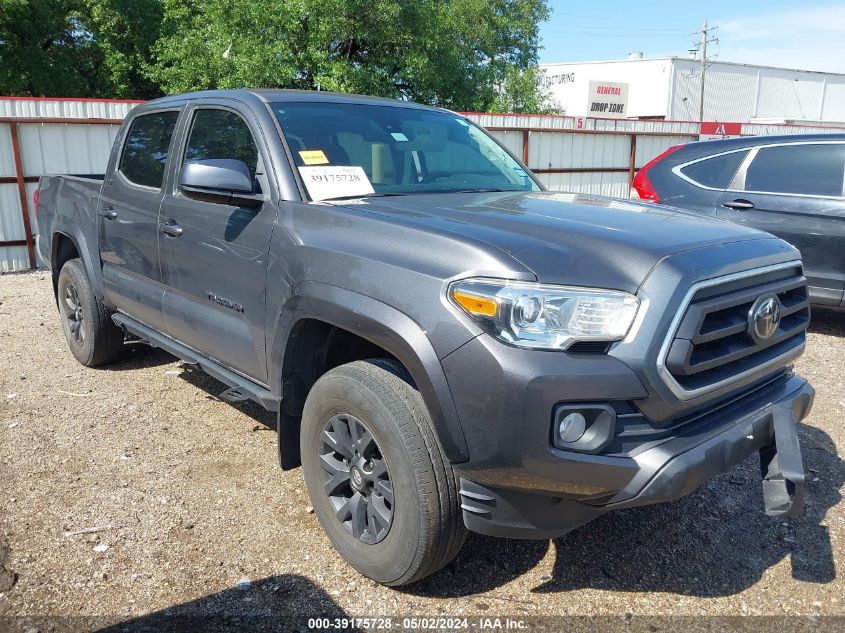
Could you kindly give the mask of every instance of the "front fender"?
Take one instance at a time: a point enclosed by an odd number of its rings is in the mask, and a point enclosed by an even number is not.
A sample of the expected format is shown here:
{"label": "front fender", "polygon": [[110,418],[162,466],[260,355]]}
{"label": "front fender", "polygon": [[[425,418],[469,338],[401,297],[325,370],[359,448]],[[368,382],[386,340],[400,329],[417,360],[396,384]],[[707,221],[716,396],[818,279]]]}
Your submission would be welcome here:
{"label": "front fender", "polygon": [[468,449],[443,368],[427,335],[410,317],[375,299],[341,288],[316,282],[304,282],[297,285],[293,296],[284,304],[278,316],[269,354],[271,385],[281,387],[285,349],[292,329],[300,319],[315,319],[354,333],[391,353],[407,368],[422,395],[447,458],[454,463],[468,460]]}

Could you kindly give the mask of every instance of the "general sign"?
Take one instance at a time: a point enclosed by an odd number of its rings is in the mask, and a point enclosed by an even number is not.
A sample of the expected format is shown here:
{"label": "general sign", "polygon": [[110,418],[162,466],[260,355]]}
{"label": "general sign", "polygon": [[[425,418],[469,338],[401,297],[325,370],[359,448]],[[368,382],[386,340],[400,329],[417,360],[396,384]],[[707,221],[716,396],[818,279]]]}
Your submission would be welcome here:
{"label": "general sign", "polygon": [[627,118],[629,84],[625,83],[598,81],[591,80],[589,84],[588,101],[588,112],[590,116],[596,117]]}

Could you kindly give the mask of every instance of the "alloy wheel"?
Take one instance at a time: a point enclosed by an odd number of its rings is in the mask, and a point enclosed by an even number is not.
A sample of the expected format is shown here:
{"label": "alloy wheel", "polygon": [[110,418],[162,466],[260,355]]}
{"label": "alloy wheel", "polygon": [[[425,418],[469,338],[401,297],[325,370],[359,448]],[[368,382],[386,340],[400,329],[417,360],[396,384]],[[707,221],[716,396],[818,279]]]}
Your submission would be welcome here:
{"label": "alloy wheel", "polygon": [[65,291],[63,299],[65,305],[63,310],[65,318],[68,324],[69,331],[75,343],[81,345],[85,342],[86,329],[83,312],[76,287],[73,283],[68,283],[65,287]]}
{"label": "alloy wheel", "polygon": [[323,486],[337,518],[356,539],[367,544],[377,544],[386,537],[391,527],[394,510],[394,494],[387,463],[374,437],[362,422],[353,416],[346,414],[337,414],[328,421],[320,435],[319,456],[321,468],[325,477]]}

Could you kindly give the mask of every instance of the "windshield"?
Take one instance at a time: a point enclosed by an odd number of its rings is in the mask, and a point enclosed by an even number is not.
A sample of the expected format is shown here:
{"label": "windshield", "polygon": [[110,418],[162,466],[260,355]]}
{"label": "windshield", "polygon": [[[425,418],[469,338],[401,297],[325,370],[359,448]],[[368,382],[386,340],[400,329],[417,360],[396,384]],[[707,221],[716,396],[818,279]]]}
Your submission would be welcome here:
{"label": "windshield", "polygon": [[273,103],[273,109],[312,201],[372,195],[392,195],[476,191],[540,191],[539,187],[531,176],[487,133],[462,117],[450,113],[404,107],[334,103]]}

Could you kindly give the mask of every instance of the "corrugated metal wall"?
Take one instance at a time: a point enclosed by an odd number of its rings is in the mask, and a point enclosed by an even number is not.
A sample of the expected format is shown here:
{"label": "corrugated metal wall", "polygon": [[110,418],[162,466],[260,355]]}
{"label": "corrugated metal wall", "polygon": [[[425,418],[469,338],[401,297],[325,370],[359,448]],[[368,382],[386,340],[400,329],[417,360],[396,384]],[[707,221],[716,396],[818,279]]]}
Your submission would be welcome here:
{"label": "corrugated metal wall", "polygon": [[[774,118],[789,120],[814,120],[834,122],[845,121],[845,77],[835,74],[729,63],[716,61],[709,64],[706,74],[704,120],[741,122],[756,119]],[[697,119],[699,115],[700,89],[700,62],[687,59],[673,59],[672,88],[667,119]]]}
{"label": "corrugated metal wall", "polygon": [[568,191],[628,198],[632,174],[647,162],[673,145],[698,139],[699,123],[586,118],[582,117],[491,114],[472,114],[468,117],[485,127],[515,154],[523,158],[545,186],[554,191]]}
{"label": "corrugated metal wall", "polygon": [[[40,175],[71,173],[104,173],[120,122],[138,101],[42,99],[0,97],[0,244],[0,272],[28,269],[31,263],[30,247],[37,231],[33,205],[33,196]],[[28,242],[21,201],[21,189],[26,202],[31,238]]]}
{"label": "corrugated metal wall", "polygon": [[50,118],[99,119],[122,119],[134,107],[143,101],[91,99],[84,100],[68,99],[0,97],[0,118],[6,117],[25,118]]}
{"label": "corrugated metal wall", "polygon": [[[30,268],[30,256],[21,207],[21,188],[24,192],[32,232],[36,231],[32,198],[39,176],[49,174],[104,172],[120,121],[138,102],[93,100],[23,99],[0,97],[0,244],[0,272]],[[468,114],[469,118],[487,128],[528,165],[549,189],[627,198],[633,173],[670,146],[698,139],[699,123],[679,121],[597,119],[580,117],[503,114]],[[759,124],[743,124],[742,134],[772,134],[844,131],[821,128]],[[17,134],[21,171],[17,171],[13,138]]]}
{"label": "corrugated metal wall", "polygon": [[[20,199],[18,187],[13,180],[16,174],[10,130],[9,126],[0,124],[0,241],[18,241],[25,240],[25,234],[20,209]],[[26,245],[0,247],[0,272],[29,268],[29,260]]]}
{"label": "corrugated metal wall", "polygon": [[[608,119],[563,116],[489,114],[468,113],[468,117],[486,128],[515,154],[523,158],[545,186],[552,190],[628,198],[632,177],[642,166],[671,146],[698,140],[700,126],[699,122],[679,121]],[[743,135],[797,134],[845,132],[843,128],[745,123],[740,130]]]}

